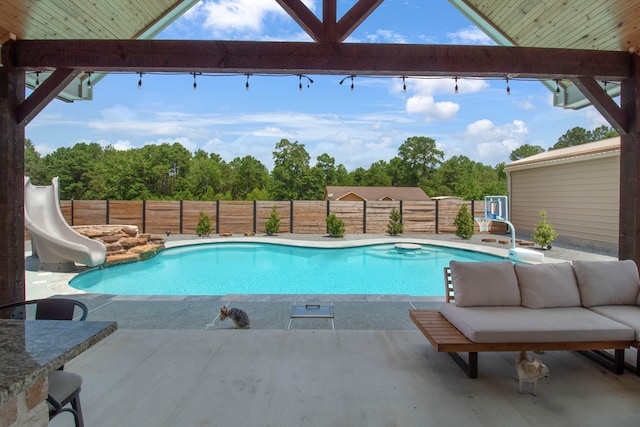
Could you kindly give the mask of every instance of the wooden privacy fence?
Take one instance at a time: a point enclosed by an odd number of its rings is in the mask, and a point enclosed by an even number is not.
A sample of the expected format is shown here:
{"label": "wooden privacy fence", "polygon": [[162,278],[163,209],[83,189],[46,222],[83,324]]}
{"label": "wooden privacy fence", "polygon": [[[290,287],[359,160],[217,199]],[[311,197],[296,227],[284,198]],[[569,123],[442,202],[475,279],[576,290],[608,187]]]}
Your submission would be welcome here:
{"label": "wooden privacy fence", "polygon": [[[401,212],[404,234],[422,234],[455,233],[454,221],[461,204],[465,203],[473,214],[483,215],[484,201],[439,200],[425,201],[197,201],[144,201],[84,200],[61,200],[60,204],[63,215],[71,226],[111,224],[136,225],[142,233],[163,233],[195,234],[200,212],[205,212],[210,216],[213,233],[264,233],[266,223],[275,205],[280,219],[280,233],[319,234],[327,233],[325,217],[332,213],[345,222],[345,234],[385,234],[393,207]],[[504,233],[505,224],[492,222],[490,231]],[[480,229],[475,223],[476,233]]]}

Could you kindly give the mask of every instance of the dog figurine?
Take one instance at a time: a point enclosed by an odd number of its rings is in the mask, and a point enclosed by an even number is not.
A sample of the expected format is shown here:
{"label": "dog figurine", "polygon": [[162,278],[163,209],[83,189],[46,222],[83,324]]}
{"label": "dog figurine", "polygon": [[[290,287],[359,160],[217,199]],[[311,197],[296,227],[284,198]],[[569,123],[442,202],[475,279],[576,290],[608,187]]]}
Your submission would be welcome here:
{"label": "dog figurine", "polygon": [[220,310],[220,320],[223,321],[228,317],[234,322],[236,328],[241,329],[246,329],[250,328],[250,323],[249,318],[246,312],[240,309],[236,308],[228,308],[224,305]]}
{"label": "dog figurine", "polygon": [[516,356],[515,367],[517,375],[517,379],[519,382],[519,393],[523,393],[523,383],[527,382],[532,384],[532,395],[536,396],[536,387],[538,379],[547,377],[551,374],[548,368],[537,355],[533,361],[526,351],[522,351]]}

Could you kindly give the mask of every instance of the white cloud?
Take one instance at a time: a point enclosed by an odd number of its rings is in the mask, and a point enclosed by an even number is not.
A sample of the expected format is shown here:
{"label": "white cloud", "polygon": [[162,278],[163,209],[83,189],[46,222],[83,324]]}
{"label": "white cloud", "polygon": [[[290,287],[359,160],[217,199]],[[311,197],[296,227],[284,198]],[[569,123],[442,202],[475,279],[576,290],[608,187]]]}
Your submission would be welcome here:
{"label": "white cloud", "polygon": [[589,130],[594,129],[598,127],[603,125],[607,126],[611,126],[610,124],[601,114],[596,108],[592,106],[585,109],[585,114],[590,126]]}
{"label": "white cloud", "polygon": [[506,160],[511,152],[521,145],[527,142],[527,136],[529,132],[524,122],[520,120],[515,120],[511,123],[503,125],[496,125],[490,120],[486,119],[482,119],[468,125],[462,136],[462,143],[465,145],[475,145],[476,153],[478,161],[488,164],[496,164]]}
{"label": "white cloud", "polygon": [[405,44],[409,42],[406,37],[396,32],[391,30],[387,30],[379,29],[374,33],[366,36],[368,42],[375,43],[388,43]]}
{"label": "white cloud", "polygon": [[[186,18],[196,21],[202,19],[204,28],[210,32],[212,36],[220,38],[234,34],[238,35],[263,34],[265,30],[267,18],[274,16],[287,19],[291,19],[282,7],[274,0],[205,0],[190,11]],[[315,10],[315,0],[302,1],[311,10]]]}
{"label": "white cloud", "polygon": [[[406,100],[406,113],[413,114],[420,114],[424,115],[427,121],[433,120],[444,121],[454,118],[460,110],[460,104],[450,101],[436,101],[434,95],[443,93],[452,94],[455,92],[456,80],[452,78],[450,79],[410,79],[406,82],[407,90],[417,93]],[[458,87],[458,94],[478,92],[489,87],[488,83],[484,80],[478,79],[458,79],[457,83]],[[393,91],[401,90],[402,82],[396,83]]]}
{"label": "white cloud", "polygon": [[495,45],[494,41],[478,28],[474,26],[469,26],[471,27],[464,28],[451,33],[447,33],[447,37],[455,44],[472,45]]}
{"label": "white cloud", "polygon": [[434,119],[441,121],[452,119],[458,112],[460,108],[459,104],[447,101],[436,102],[433,97],[428,95],[422,96],[415,95],[407,100],[406,107],[407,112],[411,114],[420,114],[424,115],[427,121]]}

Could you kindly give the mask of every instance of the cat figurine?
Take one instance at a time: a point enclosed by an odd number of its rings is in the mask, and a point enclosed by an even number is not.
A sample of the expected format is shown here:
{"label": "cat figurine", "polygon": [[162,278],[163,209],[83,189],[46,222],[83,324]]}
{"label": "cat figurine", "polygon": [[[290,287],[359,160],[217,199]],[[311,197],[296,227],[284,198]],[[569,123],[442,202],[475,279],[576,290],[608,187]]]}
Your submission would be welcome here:
{"label": "cat figurine", "polygon": [[236,328],[241,329],[246,329],[250,328],[250,322],[249,317],[246,312],[238,308],[228,308],[224,305],[220,310],[220,320],[223,321],[228,317],[234,322]]}

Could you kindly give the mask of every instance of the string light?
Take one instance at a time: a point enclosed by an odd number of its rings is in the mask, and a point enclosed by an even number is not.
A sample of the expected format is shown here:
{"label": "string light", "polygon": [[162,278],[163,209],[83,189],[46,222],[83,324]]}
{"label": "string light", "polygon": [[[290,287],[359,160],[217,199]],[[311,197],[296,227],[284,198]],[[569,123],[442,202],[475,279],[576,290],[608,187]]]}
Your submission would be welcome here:
{"label": "string light", "polygon": [[249,90],[249,79],[251,75],[252,74],[248,73],[246,75],[246,79],[245,88],[248,92]]}
{"label": "string light", "polygon": [[344,81],[350,78],[351,79],[351,83],[350,88],[353,92],[354,88],[354,80],[355,74],[354,76],[353,74],[343,78],[339,83],[341,86],[344,82]]}
{"label": "string light", "polygon": [[506,89],[507,95],[510,95],[511,94],[511,90],[509,84],[509,77],[506,77]]}
{"label": "string light", "polygon": [[458,94],[459,90],[458,83],[458,77],[456,77],[458,76],[454,77],[455,81],[454,93],[457,94]]}
{"label": "string light", "polygon": [[405,80],[406,78],[406,76],[402,76],[403,86],[403,92],[407,93],[407,88]]}
{"label": "string light", "polygon": [[40,85],[39,76],[40,73],[38,72],[36,72],[36,77],[35,86],[38,87]]}
{"label": "string light", "polygon": [[141,89],[142,87],[142,74],[144,73],[140,72],[139,73],[139,80],[137,85],[138,89]]}
{"label": "string light", "polygon": [[560,89],[559,84],[559,80],[557,79],[555,80],[556,84],[556,89],[555,94],[556,92],[556,97],[559,97],[561,92]]}
{"label": "string light", "polygon": [[196,73],[194,73],[196,72],[192,73],[194,79],[193,86],[193,90],[195,91],[197,90]]}
{"label": "string light", "polygon": [[303,88],[302,81],[303,76],[306,80],[307,78],[307,88],[310,88],[310,84],[314,83],[314,82],[311,78],[307,76],[302,74],[298,74],[299,80],[299,89],[301,92]]}
{"label": "string light", "polygon": [[91,74],[93,73],[89,72],[88,73],[87,85],[90,89],[92,87],[91,78]]}

